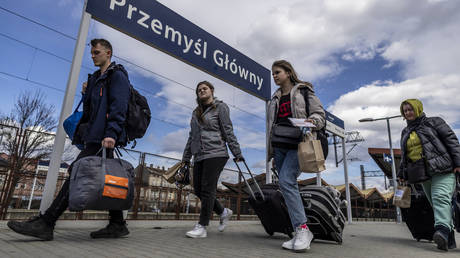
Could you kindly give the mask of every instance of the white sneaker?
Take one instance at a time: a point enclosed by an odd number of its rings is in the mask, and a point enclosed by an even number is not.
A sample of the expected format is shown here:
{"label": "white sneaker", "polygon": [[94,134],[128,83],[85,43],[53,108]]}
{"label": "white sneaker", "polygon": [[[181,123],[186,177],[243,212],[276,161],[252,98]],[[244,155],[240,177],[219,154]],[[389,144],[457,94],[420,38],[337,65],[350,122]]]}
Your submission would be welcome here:
{"label": "white sneaker", "polygon": [[308,229],[306,229],[301,227],[297,227],[296,230],[295,242],[294,242],[292,250],[296,252],[306,252],[306,250],[310,249],[310,244],[313,238],[313,233]]}
{"label": "white sneaker", "polygon": [[294,237],[288,241],[287,241],[282,244],[282,248],[285,249],[289,250],[293,250],[294,246],[294,242],[295,242],[296,237],[294,234]]}
{"label": "white sneaker", "polygon": [[203,226],[198,223],[197,223],[194,228],[193,230],[187,232],[186,235],[187,237],[194,238],[206,238],[207,236],[207,232],[205,226]]}
{"label": "white sneaker", "polygon": [[222,232],[223,232],[225,228],[233,213],[231,209],[225,208],[223,212],[220,217],[220,222],[218,228],[219,231]]}

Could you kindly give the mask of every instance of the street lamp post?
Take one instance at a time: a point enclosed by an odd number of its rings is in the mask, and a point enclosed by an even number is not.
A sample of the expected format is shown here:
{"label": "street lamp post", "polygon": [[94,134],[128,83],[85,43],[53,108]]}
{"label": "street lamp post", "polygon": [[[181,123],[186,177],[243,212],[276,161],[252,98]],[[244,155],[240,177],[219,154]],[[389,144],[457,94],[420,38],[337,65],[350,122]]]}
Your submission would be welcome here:
{"label": "street lamp post", "polygon": [[[393,188],[394,194],[397,186],[396,175],[395,160],[394,155],[394,151],[393,151],[391,134],[390,125],[390,119],[401,117],[401,115],[397,115],[397,116],[386,117],[377,119],[369,118],[360,119],[359,122],[370,122],[382,120],[386,120],[387,124],[388,135],[389,141],[390,151],[392,162],[391,171],[392,169],[392,176]],[[396,205],[396,221],[397,223],[401,223],[402,219],[401,218],[401,212],[400,208]]]}

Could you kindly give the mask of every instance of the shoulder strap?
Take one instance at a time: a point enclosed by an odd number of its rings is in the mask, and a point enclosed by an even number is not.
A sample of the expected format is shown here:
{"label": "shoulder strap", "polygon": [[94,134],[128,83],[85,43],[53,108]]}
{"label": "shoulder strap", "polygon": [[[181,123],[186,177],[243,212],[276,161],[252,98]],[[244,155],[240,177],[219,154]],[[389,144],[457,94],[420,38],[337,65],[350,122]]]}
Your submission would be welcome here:
{"label": "shoulder strap", "polygon": [[[308,99],[308,89],[306,88],[301,88],[300,90],[302,95],[303,95],[306,108],[307,117],[310,116],[309,102]],[[326,133],[326,131],[325,130],[327,121],[325,119],[325,123],[324,127],[319,130],[320,131],[324,131],[325,135]]]}
{"label": "shoulder strap", "polygon": [[83,96],[82,96],[77,106],[74,111],[74,113],[76,113],[81,105],[83,101]]}
{"label": "shoulder strap", "polygon": [[310,115],[309,105],[308,96],[308,89],[306,88],[302,88],[300,89],[302,96],[303,94],[306,109],[307,117]]}
{"label": "shoulder strap", "polygon": [[[111,77],[114,72],[119,69],[119,65],[121,64],[117,64],[112,68],[107,75],[105,82],[107,83],[103,85],[106,86],[107,91],[109,91],[110,87],[109,87],[111,83]],[[130,89],[130,96],[134,95],[133,94],[134,87],[131,84],[131,83],[127,77],[128,81],[128,82]],[[126,76],[125,73],[124,75]]]}

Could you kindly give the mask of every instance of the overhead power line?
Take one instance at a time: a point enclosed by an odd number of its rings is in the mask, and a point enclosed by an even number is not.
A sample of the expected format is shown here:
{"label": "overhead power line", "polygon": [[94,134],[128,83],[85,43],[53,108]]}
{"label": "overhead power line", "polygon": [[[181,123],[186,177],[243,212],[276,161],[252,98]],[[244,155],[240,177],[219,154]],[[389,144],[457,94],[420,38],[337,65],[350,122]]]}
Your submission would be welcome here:
{"label": "overhead power line", "polygon": [[[0,6],[0,9],[6,12],[28,21],[32,23],[47,29],[65,37],[75,41],[76,38],[44,24],[32,19],[31,19],[13,11]],[[113,56],[129,64],[167,80],[190,90],[195,90],[194,88],[153,71],[130,61],[125,58],[115,55]],[[51,52],[10,36],[0,32],[0,36],[4,37],[49,55],[66,62],[71,63],[72,60],[62,57]],[[6,72],[0,71],[1,74],[17,79],[29,82],[35,85],[46,88],[61,92],[65,91],[53,86],[26,78]],[[192,110],[195,108],[178,102],[167,99],[166,97],[157,95],[143,88],[135,87],[138,89],[148,93],[155,97],[161,98],[170,103],[182,106]],[[265,121],[265,118],[242,109],[232,104],[227,104],[232,108],[244,113],[251,115]],[[185,129],[189,128],[161,118],[152,117],[152,119],[175,126],[176,127]],[[256,131],[242,126],[238,126],[245,130],[253,132],[257,134],[261,134],[260,131]],[[92,68],[85,66],[81,66],[91,71]],[[263,152],[258,149],[250,147],[246,147],[259,151]]]}
{"label": "overhead power line", "polygon": [[[49,30],[59,34],[73,40],[77,39],[71,35],[62,32],[58,30],[37,21],[24,16],[11,10],[7,9],[1,6],[0,9],[11,14],[26,20],[30,22],[43,27]],[[149,69],[134,63],[130,61],[125,58],[115,55],[112,56],[119,59],[136,67],[153,74],[190,90],[195,90],[194,88],[163,75],[160,74]],[[257,114],[252,113],[240,108],[232,104],[228,105],[241,112],[246,113],[264,121],[265,121],[265,118],[260,116]],[[54,56],[55,55],[48,51],[41,49],[38,50],[45,52]],[[61,56],[57,58],[63,59]],[[92,68],[84,67],[90,69]]]}
{"label": "overhead power line", "polygon": [[5,8],[0,6],[0,9],[4,11],[14,15],[30,22],[45,28],[56,33],[61,35],[70,39],[76,40],[76,38],[70,35],[64,33],[48,26],[34,20],[24,16],[11,10]]}

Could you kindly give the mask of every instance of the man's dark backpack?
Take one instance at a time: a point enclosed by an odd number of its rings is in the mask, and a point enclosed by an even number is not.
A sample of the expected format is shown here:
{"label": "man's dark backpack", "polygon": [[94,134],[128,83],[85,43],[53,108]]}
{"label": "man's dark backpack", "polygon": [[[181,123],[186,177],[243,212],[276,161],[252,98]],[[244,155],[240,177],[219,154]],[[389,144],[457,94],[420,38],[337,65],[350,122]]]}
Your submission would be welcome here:
{"label": "man's dark backpack", "polygon": [[[326,132],[326,125],[327,121],[325,118],[325,122],[324,127],[317,131],[317,136],[318,140],[320,140],[324,156],[325,160],[327,158],[328,152],[328,138],[327,140],[328,135]],[[300,90],[304,98],[306,108],[307,116],[311,115],[310,114],[308,96],[308,89],[304,88],[301,88]]]}
{"label": "man's dark backpack", "polygon": [[151,118],[151,112],[146,98],[142,95],[130,84],[130,97],[128,105],[128,113],[126,119],[126,126],[127,138],[128,142],[134,141],[132,148],[134,148],[136,144],[135,138],[142,138],[145,134],[150,122]]}
{"label": "man's dark backpack", "polygon": [[[134,139],[142,138],[145,134],[150,122],[151,118],[151,112],[148,103],[147,99],[142,95],[130,84],[130,96],[128,104],[128,110],[125,123],[125,127],[127,136],[127,143],[123,143],[123,145],[133,141],[132,149],[136,146],[136,140]],[[110,84],[110,80],[108,80],[108,84]]]}

